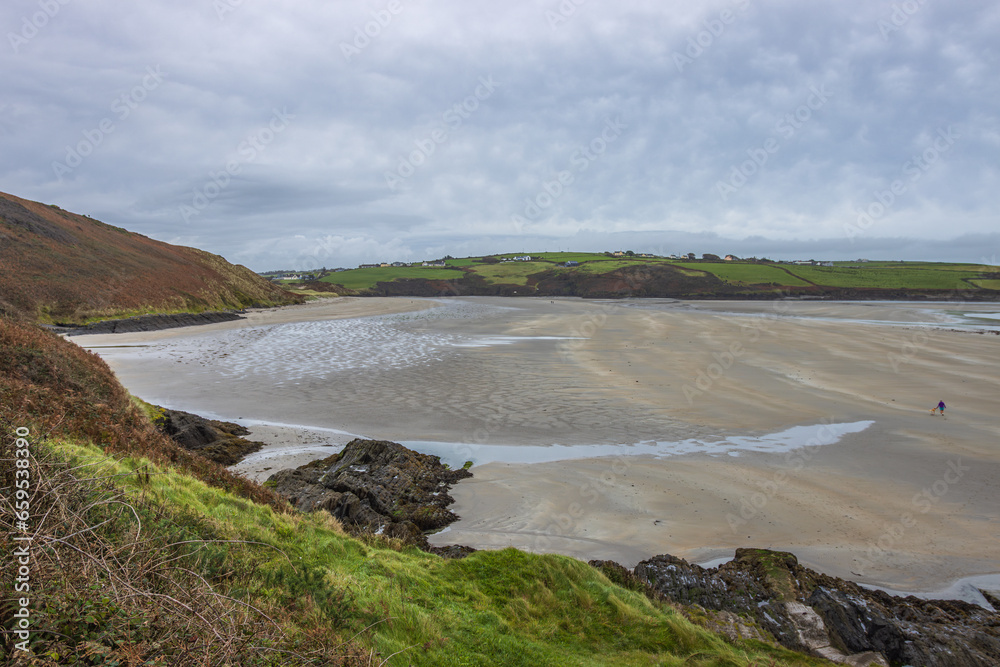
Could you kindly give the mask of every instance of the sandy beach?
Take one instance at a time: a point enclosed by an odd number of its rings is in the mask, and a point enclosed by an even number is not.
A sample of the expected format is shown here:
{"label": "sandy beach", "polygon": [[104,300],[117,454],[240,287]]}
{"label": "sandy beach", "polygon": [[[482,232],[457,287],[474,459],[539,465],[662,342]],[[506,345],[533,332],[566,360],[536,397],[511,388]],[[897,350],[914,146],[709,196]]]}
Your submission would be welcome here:
{"label": "sandy beach", "polygon": [[[158,332],[71,338],[105,357],[131,392],[153,403],[250,424],[256,437],[273,444],[238,467],[255,478],[331,453],[355,434],[398,441],[457,463],[472,460],[474,477],[452,489],[461,520],[431,539],[436,544],[460,543],[482,548],[511,546],[587,559],[608,557],[627,565],[666,552],[698,562],[730,555],[739,546],[792,550],[808,566],[830,574],[907,591],[932,590],[961,577],[1000,573],[1000,456],[998,304],[610,301],[567,299],[338,299],[252,314],[244,321]],[[928,412],[942,398],[949,405],[944,418]]]}

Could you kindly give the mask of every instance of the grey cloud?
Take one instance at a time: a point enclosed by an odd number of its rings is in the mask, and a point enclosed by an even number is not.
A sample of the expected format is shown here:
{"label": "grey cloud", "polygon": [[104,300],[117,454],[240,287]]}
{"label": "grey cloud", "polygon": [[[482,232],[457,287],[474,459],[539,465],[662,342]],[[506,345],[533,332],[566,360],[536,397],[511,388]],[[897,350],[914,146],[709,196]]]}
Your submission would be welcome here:
{"label": "grey cloud", "polygon": [[[553,24],[560,3],[410,3],[386,21],[383,3],[300,3],[284,8],[245,2],[220,16],[212,3],[153,1],[130,7],[111,2],[69,3],[17,51],[0,43],[0,182],[5,190],[84,212],[154,237],[196,243],[259,268],[322,259],[344,264],[448,248],[451,255],[549,247],[603,248],[619,238],[655,245],[683,238],[711,253],[819,255],[823,252],[952,259],[993,242],[1000,185],[995,159],[1000,137],[996,8],[979,2],[919,3],[916,11],[893,19],[894,3],[711,2],[698,5],[623,0],[610,6],[589,1]],[[267,125],[274,109],[287,109],[295,118],[190,222],[177,211],[235,156],[244,140]],[[167,78],[123,120],[111,111],[112,102],[135,87],[149,66],[161,66]],[[57,178],[52,169],[106,117],[115,129],[69,174]],[[578,149],[598,137],[606,120],[620,118],[629,127],[583,170],[573,165]],[[937,131],[952,124],[962,136],[912,181],[905,164],[933,145]],[[858,234],[844,232],[895,180],[905,180],[906,190]],[[511,220],[565,171],[574,179],[519,230]],[[447,135],[394,190],[385,179],[439,130]],[[16,0],[0,8],[0,33],[16,32],[38,4]],[[473,95],[481,76],[500,82],[495,92],[452,122],[444,115]],[[369,41],[348,59],[342,48],[367,29]],[[721,197],[719,183],[731,183],[734,169],[746,172],[736,190]],[[824,104],[807,107],[816,88],[831,92]],[[774,149],[760,165],[751,161],[768,144]]]}

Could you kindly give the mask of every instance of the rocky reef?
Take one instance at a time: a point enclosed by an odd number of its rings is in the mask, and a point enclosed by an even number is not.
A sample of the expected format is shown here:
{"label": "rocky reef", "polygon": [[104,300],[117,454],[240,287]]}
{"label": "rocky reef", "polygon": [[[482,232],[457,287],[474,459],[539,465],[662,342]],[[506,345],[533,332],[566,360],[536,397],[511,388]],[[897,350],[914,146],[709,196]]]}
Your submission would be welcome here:
{"label": "rocky reef", "polygon": [[442,528],[460,518],[446,508],[454,501],[447,492],[454,483],[472,475],[467,469],[453,470],[441,463],[439,457],[417,453],[397,443],[375,440],[355,439],[346,445],[342,452],[295,469],[283,470],[271,476],[265,484],[290,501],[292,505],[303,511],[327,510],[352,534],[376,534],[394,538],[446,556],[460,556],[473,551],[465,546],[433,549],[428,545],[425,532]]}
{"label": "rocky reef", "polygon": [[153,406],[158,413],[153,419],[154,425],[162,432],[186,449],[193,451],[217,463],[227,466],[233,465],[242,460],[245,456],[262,448],[264,443],[246,440],[242,436],[249,435],[249,430],[235,423],[207,419],[197,415],[181,411],[167,409]]}
{"label": "rocky reef", "polygon": [[641,562],[631,571],[610,561],[590,561],[617,583],[646,592],[650,597],[677,603],[689,617],[733,638],[773,640],[785,647],[848,665],[918,665],[924,667],[974,667],[1000,664],[1000,613],[961,601],[925,600],[911,596],[902,598],[863,588],[852,582],[817,573],[800,565],[793,554],[759,549],[738,549],[734,560],[709,570],[665,554]]}

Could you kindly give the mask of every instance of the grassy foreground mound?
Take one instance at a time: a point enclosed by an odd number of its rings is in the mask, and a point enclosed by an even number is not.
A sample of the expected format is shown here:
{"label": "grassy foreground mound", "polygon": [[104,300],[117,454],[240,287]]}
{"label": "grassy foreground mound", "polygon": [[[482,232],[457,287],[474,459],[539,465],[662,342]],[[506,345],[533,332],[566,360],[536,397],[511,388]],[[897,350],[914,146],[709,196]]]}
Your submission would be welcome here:
{"label": "grassy foreground mound", "polygon": [[51,206],[0,193],[0,312],[18,312],[43,323],[84,324],[90,321],[154,313],[184,313],[301,303],[303,297],[291,294],[242,266],[233,265],[221,257],[195,248],[175,246]]}
{"label": "grassy foreground mound", "polygon": [[[0,624],[10,631],[20,604],[12,589],[14,537],[30,535],[30,654],[18,650],[18,636],[6,631],[0,644],[0,659],[15,664],[132,665],[295,665],[318,664],[413,665],[816,665],[825,663],[755,641],[732,643],[690,622],[675,608],[618,586],[587,564],[560,556],[538,556],[512,550],[476,553],[463,560],[447,560],[379,538],[357,539],[345,535],[329,514],[298,514],[268,491],[180,449],[155,431],[141,407],[129,398],[101,359],[31,325],[0,318],[0,548],[3,554]],[[26,532],[15,524],[17,430],[30,432],[30,516]]]}

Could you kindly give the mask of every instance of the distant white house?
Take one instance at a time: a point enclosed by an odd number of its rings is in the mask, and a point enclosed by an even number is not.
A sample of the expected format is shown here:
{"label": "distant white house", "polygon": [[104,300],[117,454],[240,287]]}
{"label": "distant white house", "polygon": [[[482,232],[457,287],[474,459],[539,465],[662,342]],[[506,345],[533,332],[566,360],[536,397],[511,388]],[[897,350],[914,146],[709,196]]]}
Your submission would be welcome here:
{"label": "distant white house", "polygon": [[445,267],[447,263],[443,260],[432,262],[426,262],[428,261],[422,262],[421,266],[426,267]]}
{"label": "distant white house", "polygon": [[404,267],[408,266],[408,264],[404,262],[392,262],[391,266],[394,267]]}
{"label": "distant white house", "polygon": [[510,258],[502,260],[505,261],[532,261],[533,258],[529,255],[523,256],[514,256]]}

